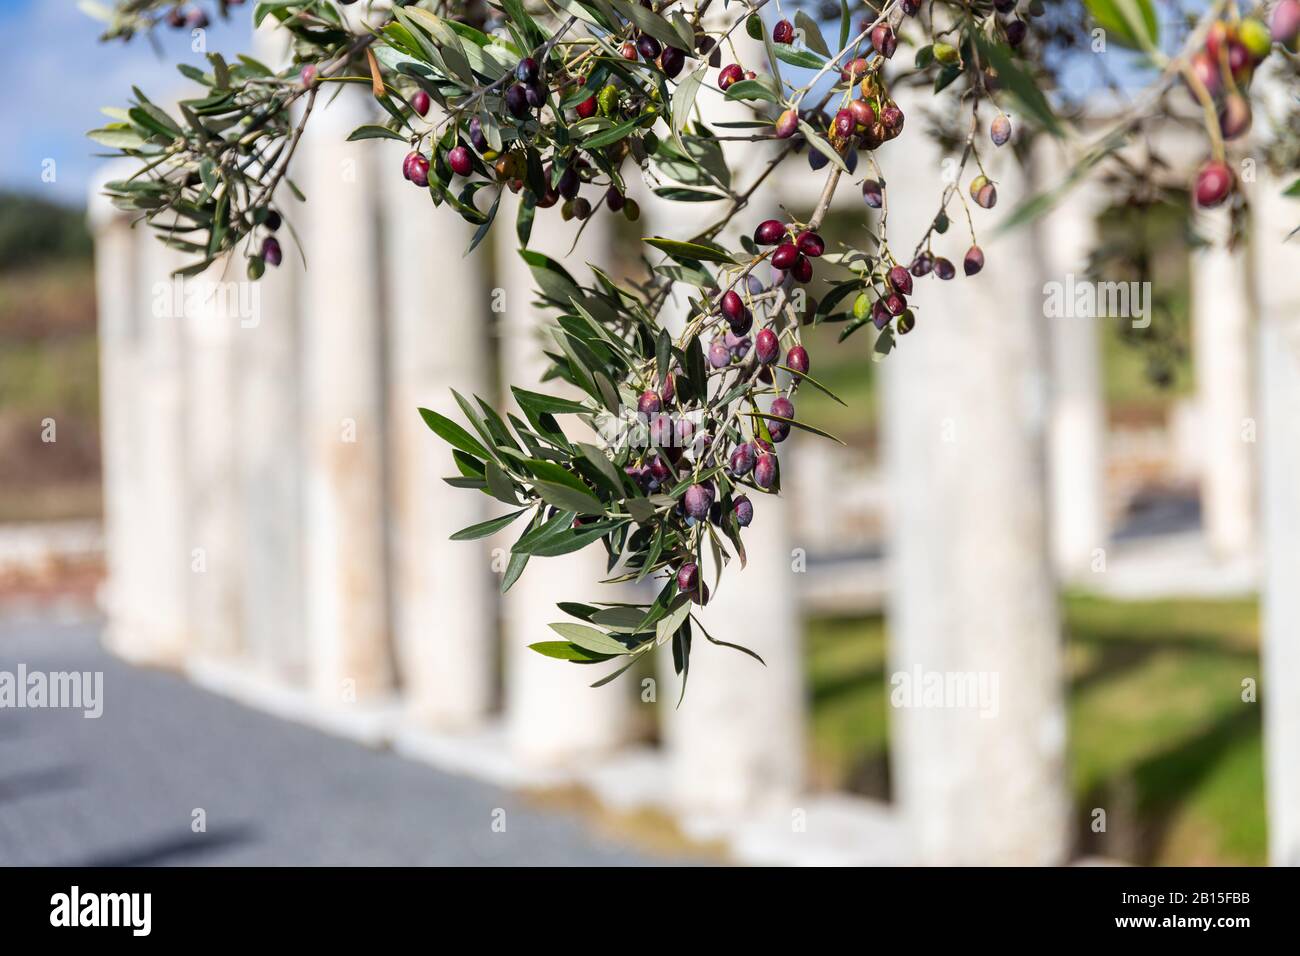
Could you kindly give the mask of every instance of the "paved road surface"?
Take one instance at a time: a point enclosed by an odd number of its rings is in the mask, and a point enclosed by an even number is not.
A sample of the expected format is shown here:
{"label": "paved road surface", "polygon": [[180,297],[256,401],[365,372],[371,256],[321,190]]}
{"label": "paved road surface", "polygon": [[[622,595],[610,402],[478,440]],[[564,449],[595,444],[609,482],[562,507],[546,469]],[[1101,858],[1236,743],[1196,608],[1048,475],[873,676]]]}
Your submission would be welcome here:
{"label": "paved road surface", "polygon": [[[0,865],[335,865],[624,865],[666,862],[587,833],[577,818],[531,808],[515,795],[252,711],[198,689],[175,675],[133,668],[105,654],[97,644],[98,624],[0,619],[0,682],[24,663],[29,671],[103,670],[103,716],[86,720],[80,711],[0,708]],[[206,832],[194,833],[190,823],[197,808],[206,812]],[[494,811],[505,810],[505,832],[493,832]]]}

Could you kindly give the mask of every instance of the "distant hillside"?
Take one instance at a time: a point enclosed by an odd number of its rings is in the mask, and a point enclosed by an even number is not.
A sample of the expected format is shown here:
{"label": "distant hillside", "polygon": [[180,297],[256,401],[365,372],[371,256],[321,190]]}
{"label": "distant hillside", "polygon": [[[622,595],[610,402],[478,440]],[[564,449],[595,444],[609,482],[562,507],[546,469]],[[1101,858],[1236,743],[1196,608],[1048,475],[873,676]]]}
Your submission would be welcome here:
{"label": "distant hillside", "polygon": [[47,262],[89,258],[91,251],[91,240],[86,226],[84,209],[68,207],[29,195],[0,191],[0,271],[7,271],[19,266]]}

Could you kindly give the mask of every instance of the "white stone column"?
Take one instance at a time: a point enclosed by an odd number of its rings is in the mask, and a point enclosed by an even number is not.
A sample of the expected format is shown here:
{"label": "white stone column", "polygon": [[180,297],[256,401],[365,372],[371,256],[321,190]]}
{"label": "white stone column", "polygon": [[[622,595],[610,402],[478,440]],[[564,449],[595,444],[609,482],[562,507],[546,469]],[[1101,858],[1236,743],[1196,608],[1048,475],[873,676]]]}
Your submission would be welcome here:
{"label": "white stone column", "polygon": [[[276,234],[284,257],[280,267],[268,267],[260,281],[246,283],[252,320],[245,319],[235,335],[238,373],[237,415],[239,455],[239,494],[243,540],[242,558],[243,635],[251,666],[265,676],[294,684],[305,683],[307,658],[303,600],[304,546],[303,498],[304,494],[303,367],[300,299],[307,279],[291,229],[283,225]],[[289,35],[270,17],[254,34],[256,56],[276,69],[289,59]],[[283,185],[275,194],[276,206],[288,223],[303,232],[305,209]],[[259,243],[269,234],[264,228],[256,236]]]}
{"label": "white stone column", "polygon": [[139,232],[132,230],[128,213],[117,210],[102,192],[103,183],[123,170],[110,168],[92,184],[87,206],[94,245],[100,384],[102,475],[107,573],[103,603],[107,621],[105,642],[125,654],[142,643],[142,620],[147,611],[140,564],[140,460],[137,449],[138,427],[136,367],[142,321],[139,311],[146,300],[138,283]]}
{"label": "white stone column", "polygon": [[[705,579],[713,593],[709,604],[698,612],[699,619],[715,638],[749,647],[764,659],[766,666],[739,652],[710,643],[697,628],[694,635],[685,697],[679,708],[680,679],[675,673],[670,645],[658,652],[658,698],[663,739],[671,769],[671,800],[702,827],[738,822],[742,815],[789,805],[803,783],[805,717],[801,622],[792,560],[791,515],[793,487],[787,487],[781,497],[750,493],[756,516],[743,535],[748,561],[745,570],[733,559],[715,590],[713,567],[705,568]],[[683,239],[717,220],[722,204],[673,203],[651,197],[643,201],[651,234]],[[777,172],[720,239],[736,248],[740,233],[751,233],[758,222],[781,215]],[[762,144],[730,143],[724,146],[736,189],[746,189],[773,153]],[[696,100],[701,113],[712,121],[750,118],[747,106],[724,102],[720,94],[704,88]],[[688,319],[687,295],[699,295],[693,287],[681,284],[659,318],[676,335]],[[744,38],[735,38],[745,68],[758,69],[765,60],[761,45]],[[799,455],[797,437],[777,447],[783,463]],[[803,157],[788,159],[786,169],[808,171]],[[791,201],[790,210],[806,217],[811,210]],[[765,284],[771,280],[767,269],[756,274]],[[732,53],[726,49],[721,64],[731,63]],[[757,315],[751,338],[763,325]]]}
{"label": "white stone column", "polygon": [[1287,182],[1263,175],[1254,190],[1252,251],[1255,258],[1259,332],[1261,493],[1264,561],[1260,693],[1264,715],[1264,736],[1270,861],[1275,865],[1300,866],[1300,692],[1300,587],[1300,486],[1300,332],[1300,246],[1284,239],[1296,227],[1294,205],[1276,198]]}
{"label": "white stone column", "polygon": [[[624,677],[599,688],[590,687],[605,671],[546,658],[529,649],[530,644],[555,638],[547,624],[570,619],[554,606],[564,600],[628,600],[626,590],[597,583],[606,576],[603,549],[596,544],[571,555],[533,559],[502,601],[505,675],[505,712],[511,749],[522,763],[536,767],[555,767],[613,750],[627,740],[632,728],[631,687]],[[511,227],[518,205],[510,197],[504,199],[493,234],[497,252],[498,279],[505,293],[505,311],[499,318],[501,377],[508,407],[516,408],[505,386],[512,384],[557,395],[566,394],[566,386],[557,382],[539,383],[547,362],[543,354],[543,325],[554,318],[549,311],[533,307],[533,275],[517,253],[517,240]],[[567,255],[578,223],[561,223],[557,208],[539,210],[529,247],[559,259],[580,282],[589,279],[585,261],[601,262],[609,253],[609,211],[597,211],[573,255]],[[523,529],[512,526],[494,543],[507,551]],[[566,416],[562,423],[571,435],[576,420]]]}
{"label": "white stone column", "polygon": [[129,389],[135,390],[134,449],[138,462],[132,553],[143,600],[142,614],[116,648],[126,657],[144,663],[178,667],[193,648],[193,632],[189,601],[195,556],[187,503],[185,349],[183,286],[171,273],[189,262],[187,256],[160,243],[157,232],[141,224],[135,228],[138,348]]}
{"label": "white stone column", "polygon": [[[384,150],[382,184],[385,221],[385,299],[389,325],[390,383],[388,397],[391,426],[393,507],[390,524],[394,558],[395,631],[404,701],[417,721],[440,727],[465,727],[484,720],[494,701],[496,659],[496,577],[492,572],[491,541],[449,541],[455,531],[506,512],[507,507],[480,494],[448,486],[442,479],[457,473],[447,445],[427,428],[417,410],[425,406],[464,423],[452,389],[473,403],[476,395],[491,400],[487,372],[490,319],[487,278],[483,266],[491,249],[481,247],[462,259],[474,230],[449,208],[434,209],[427,194],[395,174],[407,149]],[[495,227],[513,235],[512,224],[503,218]]]}
{"label": "white stone column", "polygon": [[[252,666],[263,674],[295,685],[305,682],[307,658],[303,600],[304,546],[303,497],[304,493],[303,366],[300,298],[310,277],[303,272],[300,255],[285,227],[277,235],[283,249],[283,264],[268,270],[250,289],[256,322],[235,332],[239,379],[237,402],[239,461],[239,493],[243,532],[243,633]],[[301,216],[304,208],[281,189],[281,202],[294,217]]]}
{"label": "white stone column", "polygon": [[201,276],[185,279],[186,369],[186,508],[190,520],[191,566],[189,604],[196,653],[210,659],[230,658],[242,650],[242,619],[240,597],[242,578],[242,517],[239,494],[239,444],[236,417],[238,389],[234,348],[239,330],[243,259],[237,255],[232,261],[220,260]]}
{"label": "white stone column", "polygon": [[[1100,343],[1101,323],[1096,311],[1081,315],[1072,292],[1089,279],[1086,271],[1088,256],[1097,240],[1095,186],[1079,185],[1037,227],[1044,285],[1041,291],[1050,352],[1050,407],[1048,427],[1048,469],[1052,556],[1057,573],[1067,580],[1090,570],[1096,549],[1107,547],[1108,534],[1105,494],[1105,446],[1106,416]],[[1038,189],[1056,183],[1061,165],[1054,161],[1056,144],[1044,142],[1036,155]],[[1048,301],[1061,304],[1060,312],[1045,308]],[[1007,203],[1017,197],[1005,194]]]}
{"label": "white stone column", "polygon": [[1254,435],[1249,323],[1252,298],[1245,249],[1229,250],[1226,245],[1229,223],[1226,210],[1199,211],[1197,227],[1211,244],[1193,252],[1191,273],[1193,349],[1198,406],[1202,431],[1201,505],[1204,529],[1211,549],[1222,558],[1248,556],[1255,543]]}
{"label": "white stone column", "polygon": [[[1044,458],[1047,366],[1041,300],[1031,232],[1021,230],[994,241],[993,228],[1000,215],[973,210],[988,263],[978,278],[963,277],[961,263],[968,241],[960,210],[952,209],[953,226],[934,246],[957,264],[958,277],[946,283],[931,276],[916,285],[917,326],[885,360],[884,450],[891,505],[888,542],[892,587],[889,604],[892,762],[896,796],[920,862],[930,864],[1052,864],[1066,859],[1069,809],[1064,761],[1066,736],[1060,637],[1050,561]],[[881,152],[889,196],[891,237],[898,250],[909,250],[937,208],[943,169],[927,140],[914,136],[899,150]],[[1023,180],[1007,150],[985,160],[1004,197],[1022,195]],[[963,701],[949,688],[938,707],[923,696],[930,681],[960,682],[974,694]]]}
{"label": "white stone column", "polygon": [[[713,638],[745,646],[761,656],[766,666],[735,650],[712,644],[695,628],[685,698],[678,708],[680,678],[675,677],[668,648],[661,655],[659,703],[665,716],[664,735],[672,766],[673,801],[680,810],[734,823],[739,815],[791,805],[803,782],[805,718],[801,620],[795,591],[795,560],[789,531],[791,503],[783,496],[750,495],[756,509],[752,525],[743,532],[748,564],[742,571],[737,560],[728,567],[715,591],[712,566],[705,566],[706,582],[712,591],[710,602],[697,615]],[[778,450],[791,456],[799,454],[787,440]]]}
{"label": "white stone column", "polygon": [[337,702],[379,696],[390,689],[392,671],[387,619],[383,392],[381,370],[383,334],[379,300],[380,274],[376,176],[394,174],[378,166],[372,142],[345,143],[351,130],[374,118],[363,90],[348,88],[333,102],[321,95],[300,152],[299,182],[308,198],[300,212],[308,273],[302,291],[302,347],[305,364],[303,427],[305,447],[305,600],[309,682],[321,700]]}

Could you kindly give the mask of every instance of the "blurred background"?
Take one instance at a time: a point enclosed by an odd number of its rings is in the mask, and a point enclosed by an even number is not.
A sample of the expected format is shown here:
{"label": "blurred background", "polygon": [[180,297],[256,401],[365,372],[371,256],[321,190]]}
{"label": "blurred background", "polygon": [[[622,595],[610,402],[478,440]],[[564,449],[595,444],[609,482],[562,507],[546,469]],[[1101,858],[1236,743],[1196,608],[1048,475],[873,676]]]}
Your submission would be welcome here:
{"label": "blurred background", "polygon": [[[181,89],[172,61],[204,62],[185,34],[105,48],[73,3],[3,0],[0,31],[21,36],[0,70],[29,93],[0,103],[6,136],[0,157],[0,669],[104,671],[104,717],[0,709],[0,863],[971,862],[963,843],[988,850],[990,861],[1237,865],[1270,861],[1262,715],[1246,683],[1259,680],[1261,559],[1254,410],[1254,308],[1248,298],[1232,316],[1195,284],[1207,252],[1178,205],[1112,205],[1101,189],[1065,228],[1090,253],[1065,266],[1043,255],[1030,268],[1012,247],[976,281],[997,285],[1011,268],[1034,272],[1009,309],[1050,340],[1043,282],[1120,280],[1138,259],[1151,286],[1153,328],[1145,335],[1124,317],[1078,316],[1085,353],[1031,361],[1045,397],[1026,430],[1041,450],[1044,538],[1058,528],[1053,508],[1096,515],[1073,552],[1045,543],[1017,560],[1048,569],[1059,603],[1058,662],[1042,669],[1065,721],[1060,765],[1043,756],[1064,798],[1054,828],[986,845],[959,819],[951,836],[918,838],[898,785],[902,711],[891,700],[896,589],[890,534],[899,500],[933,490],[899,481],[888,463],[889,363],[941,327],[924,323],[880,363],[868,332],[837,344],[838,325],[804,330],[815,373],[845,404],[803,389],[798,414],[846,443],[791,439],[785,506],[759,502],[755,546],[777,552],[770,568],[735,575],[730,607],[757,604],[779,633],[760,640],[770,683],[751,686],[751,661],[707,645],[681,706],[671,664],[593,691],[587,668],[519,658],[522,645],[545,639],[555,600],[597,597],[580,564],[534,560],[513,598],[497,599],[502,542],[454,544],[422,538],[478,521],[469,493],[439,486],[453,463],[432,434],[404,432],[416,403],[446,402],[446,385],[461,382],[490,395],[537,365],[516,353],[515,324],[538,321],[505,239],[451,276],[430,257],[407,257],[412,275],[394,277],[384,251],[411,240],[397,214],[418,211],[417,249],[466,237],[418,194],[366,183],[391,176],[393,153],[319,145],[301,223],[308,268],[286,247],[286,268],[260,289],[254,313],[202,314],[158,315],[159,285],[173,267],[150,236],[86,201],[106,174],[81,135],[134,84],[159,97]],[[349,208],[345,197],[312,219],[310,208],[332,176],[371,195],[379,217],[346,238],[351,249],[373,237],[377,262],[347,278],[380,289],[359,313],[331,300],[343,277],[304,293],[333,237],[324,223]],[[1051,472],[1053,415],[1063,374],[1072,383],[1065,443],[1091,457],[1092,479],[1071,484]],[[414,298],[426,326],[470,344],[468,368],[402,359],[405,348],[437,350],[392,304]],[[259,453],[289,511],[269,516],[239,449],[268,416],[272,439]],[[635,270],[643,226],[616,221],[587,244],[622,258],[611,274]],[[824,229],[829,244],[851,239],[864,217],[854,189]],[[208,30],[207,48],[232,53],[255,44],[244,17]],[[314,411],[326,391],[358,403],[356,415]],[[1218,268],[1248,280],[1243,252],[1218,249]],[[999,684],[1004,722],[1015,714],[1020,675]],[[335,133],[367,110],[340,99]],[[242,376],[256,376],[257,407],[241,403]],[[1046,222],[1020,241],[1052,250]],[[957,288],[954,309],[990,309]],[[956,670],[993,671],[972,651]],[[368,525],[382,537],[357,543],[348,529]],[[349,443],[337,427],[351,417],[362,437]],[[136,435],[114,454],[103,435]],[[998,772],[1030,780],[1039,770],[1001,767]],[[503,287],[508,307],[493,311],[490,294]],[[243,286],[239,267],[214,279]],[[357,579],[351,562],[378,554]],[[354,457],[332,462],[332,440]],[[1010,640],[1043,640],[1011,627]]]}

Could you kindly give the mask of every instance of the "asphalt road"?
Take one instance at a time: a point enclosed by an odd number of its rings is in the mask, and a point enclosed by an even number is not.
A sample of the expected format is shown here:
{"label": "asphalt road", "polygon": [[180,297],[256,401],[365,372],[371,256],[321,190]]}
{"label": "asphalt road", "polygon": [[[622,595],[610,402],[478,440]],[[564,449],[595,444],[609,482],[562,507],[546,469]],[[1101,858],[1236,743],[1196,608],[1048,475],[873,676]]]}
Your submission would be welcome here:
{"label": "asphalt road", "polygon": [[668,862],[590,834],[576,817],[531,807],[519,796],[256,712],[196,688],[178,676],[128,666],[99,649],[97,623],[0,618],[0,683],[24,664],[28,672],[102,671],[103,713],[88,720],[81,710],[0,707],[0,865],[627,865]]}

